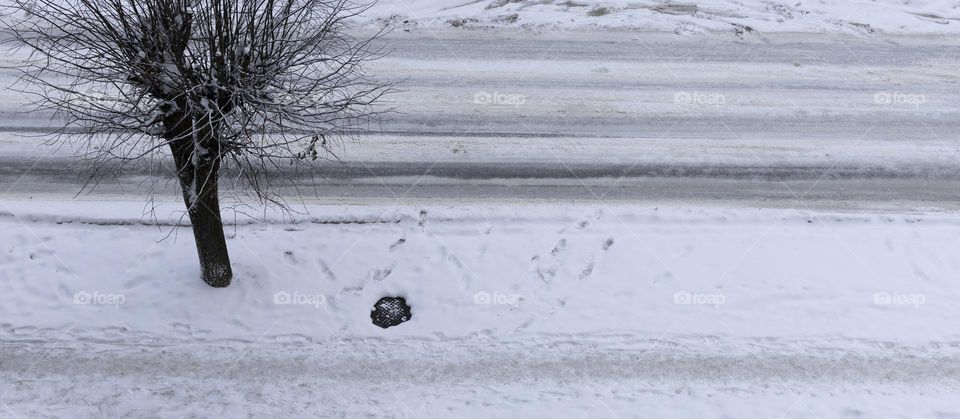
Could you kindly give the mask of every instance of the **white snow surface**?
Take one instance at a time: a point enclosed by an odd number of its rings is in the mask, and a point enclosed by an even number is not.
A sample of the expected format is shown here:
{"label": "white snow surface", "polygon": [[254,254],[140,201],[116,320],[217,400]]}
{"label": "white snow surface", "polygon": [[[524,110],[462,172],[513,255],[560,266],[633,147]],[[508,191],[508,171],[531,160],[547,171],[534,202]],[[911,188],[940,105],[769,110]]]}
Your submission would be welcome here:
{"label": "white snow surface", "polygon": [[[818,206],[714,201],[675,203],[657,201],[463,200],[332,198],[292,216],[250,209],[225,215],[235,280],[228,289],[211,289],[200,281],[193,238],[176,196],[160,195],[151,212],[140,194],[71,196],[30,181],[64,182],[67,176],[27,176],[39,160],[33,140],[2,135],[1,155],[35,164],[4,180],[27,188],[0,193],[0,417],[614,417],[960,417],[960,305],[960,213],[943,202],[890,201],[882,205]],[[477,105],[477,81],[463,83],[462,71],[480,72],[482,81],[538,85],[522,112],[538,118],[573,109],[590,118],[608,115],[739,118],[806,113],[872,122],[905,115],[945,122],[913,130],[906,140],[829,131],[800,138],[739,129],[677,138],[496,138],[480,135],[420,138],[377,134],[342,149],[348,162],[523,162],[794,166],[815,168],[880,167],[898,175],[953,169],[957,161],[957,140],[943,133],[956,110],[951,55],[940,54],[907,67],[837,63],[730,63],[723,72],[710,71],[715,64],[678,60],[672,64],[577,60],[419,59],[414,56],[380,60],[372,70],[427,82],[400,93],[399,103],[415,116],[510,115],[518,110]],[[738,1],[664,2],[383,0],[362,16],[371,27],[388,21],[418,36],[456,37],[469,31],[497,43],[500,29],[511,35],[557,30],[556,38],[605,37],[615,30],[690,33],[721,31],[844,33],[883,38],[882,34],[954,34],[960,5],[957,1]],[[373,304],[385,295],[404,296],[414,312],[411,321],[384,331],[370,323]],[[676,95],[697,87],[689,81],[709,83],[728,98],[727,106],[717,109],[678,105]],[[925,107],[902,108],[877,105],[875,93],[901,90],[925,95]],[[659,84],[633,91],[607,92],[588,83],[597,78]],[[7,112],[3,123],[11,127],[43,126],[46,120]],[[422,177],[374,179],[381,185],[456,181]],[[815,82],[842,88],[778,89],[780,80]],[[718,86],[730,73],[750,81],[749,90]],[[8,90],[6,108],[17,109],[23,101]],[[68,161],[68,147],[44,155]],[[897,38],[897,42],[924,44],[921,36]],[[562,89],[562,81],[579,81],[586,86]]]}
{"label": "white snow surface", "polygon": [[701,0],[697,1],[649,0],[467,0],[459,1],[437,0],[381,0],[362,16],[373,23],[391,22],[407,29],[447,26],[462,28],[519,27],[542,29],[586,29],[609,28],[675,32],[679,34],[713,31],[807,32],[837,32],[867,34],[878,32],[893,33],[955,33],[960,31],[960,2],[943,0]]}
{"label": "white snow surface", "polygon": [[[910,345],[956,338],[958,288],[952,284],[960,269],[960,217],[953,213],[835,213],[780,209],[646,207],[630,204],[533,204],[517,206],[317,206],[307,215],[282,223],[279,216],[228,218],[229,243],[236,271],[235,284],[226,290],[208,289],[199,279],[190,229],[174,227],[183,211],[172,203],[157,206],[158,229],[144,213],[142,202],[46,202],[6,200],[1,207],[0,273],[5,278],[0,294],[5,340],[64,334],[101,336],[114,330],[118,338],[140,334],[178,338],[268,340],[284,336],[310,340],[356,337],[443,339],[453,337],[584,333],[695,334],[711,336],[862,339]],[[368,313],[379,296],[404,295],[415,311],[412,321],[385,332],[371,325]],[[125,296],[122,305],[74,304],[74,297],[85,292]],[[277,293],[304,296],[303,304],[274,304]],[[687,293],[700,300],[704,304],[682,304]],[[881,303],[887,293],[894,304]]]}
{"label": "white snow surface", "polygon": [[[795,417],[856,415],[898,417],[956,414],[960,344],[957,329],[960,263],[960,215],[950,211],[856,212],[597,204],[315,206],[292,219],[274,213],[228,216],[227,231],[236,278],[228,289],[212,289],[200,282],[190,227],[177,227],[182,210],[176,202],[160,202],[152,216],[136,201],[48,201],[4,199],[0,205],[0,336],[4,349],[2,403],[8,417],[67,416],[199,417],[292,414],[316,416],[487,417],[517,413],[528,417],[611,416]],[[370,323],[372,305],[383,295],[404,296],[412,307],[412,320],[384,331]]]}

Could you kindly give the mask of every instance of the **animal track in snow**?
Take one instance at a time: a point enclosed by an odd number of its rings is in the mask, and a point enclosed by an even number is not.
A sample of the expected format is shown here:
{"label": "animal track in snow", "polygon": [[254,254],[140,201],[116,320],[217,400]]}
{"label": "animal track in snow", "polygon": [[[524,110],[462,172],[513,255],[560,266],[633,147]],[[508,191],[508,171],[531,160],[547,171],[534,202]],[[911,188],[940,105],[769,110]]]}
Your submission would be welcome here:
{"label": "animal track in snow", "polygon": [[375,268],[370,271],[369,276],[371,280],[376,281],[382,281],[386,279],[392,272],[395,268],[397,263],[395,261],[390,263],[387,267],[381,268]]}
{"label": "animal track in snow", "polygon": [[533,263],[534,269],[537,276],[543,282],[547,283],[553,280],[556,276],[558,268],[556,265],[550,266],[545,266],[541,259],[539,255],[536,255],[531,258],[531,262]]}

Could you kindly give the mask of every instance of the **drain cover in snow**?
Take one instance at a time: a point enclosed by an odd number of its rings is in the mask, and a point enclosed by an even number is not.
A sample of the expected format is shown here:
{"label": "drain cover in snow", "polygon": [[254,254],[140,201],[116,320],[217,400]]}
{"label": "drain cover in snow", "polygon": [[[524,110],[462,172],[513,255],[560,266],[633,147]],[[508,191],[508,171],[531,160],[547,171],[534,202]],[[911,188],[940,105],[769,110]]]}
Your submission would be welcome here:
{"label": "drain cover in snow", "polygon": [[404,297],[383,297],[375,304],[374,309],[371,313],[372,323],[382,328],[386,328],[398,325],[409,320],[412,316],[410,308],[406,303]]}

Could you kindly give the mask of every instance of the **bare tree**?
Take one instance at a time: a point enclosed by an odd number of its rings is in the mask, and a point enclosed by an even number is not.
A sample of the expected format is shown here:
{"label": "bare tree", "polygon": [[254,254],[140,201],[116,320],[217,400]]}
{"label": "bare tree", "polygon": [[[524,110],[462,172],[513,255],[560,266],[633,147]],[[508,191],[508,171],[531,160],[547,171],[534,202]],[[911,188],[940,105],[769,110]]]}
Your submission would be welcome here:
{"label": "bare tree", "polygon": [[222,225],[219,199],[221,170],[231,165],[251,193],[262,203],[284,204],[271,187],[289,167],[310,163],[330,151],[327,146],[356,130],[377,111],[373,106],[391,87],[368,78],[363,65],[381,54],[371,44],[383,31],[361,38],[347,35],[345,22],[368,8],[341,0],[14,0],[12,18],[5,24],[14,41],[31,52],[22,79],[30,91],[39,95],[41,108],[56,110],[71,131],[58,131],[57,136],[82,134],[92,153],[91,179],[106,162],[136,161],[158,151],[169,150],[195,237],[204,282],[216,288],[230,285],[232,272]]}

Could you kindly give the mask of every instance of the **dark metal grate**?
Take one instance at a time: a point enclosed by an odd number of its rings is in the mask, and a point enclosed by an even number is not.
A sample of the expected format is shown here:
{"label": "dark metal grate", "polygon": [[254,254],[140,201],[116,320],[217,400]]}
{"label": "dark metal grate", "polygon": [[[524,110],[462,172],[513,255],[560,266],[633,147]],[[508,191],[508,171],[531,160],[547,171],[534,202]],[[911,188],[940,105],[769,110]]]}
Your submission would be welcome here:
{"label": "dark metal grate", "polygon": [[412,315],[410,307],[406,303],[404,297],[383,297],[374,305],[374,309],[371,313],[371,317],[373,324],[382,328],[386,328],[398,325],[411,319]]}

